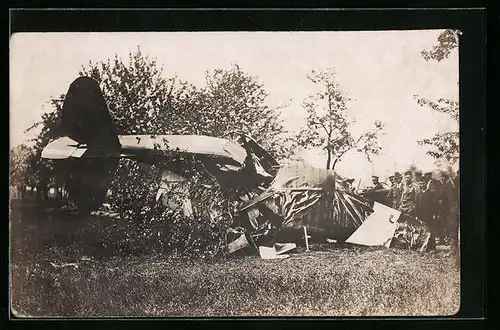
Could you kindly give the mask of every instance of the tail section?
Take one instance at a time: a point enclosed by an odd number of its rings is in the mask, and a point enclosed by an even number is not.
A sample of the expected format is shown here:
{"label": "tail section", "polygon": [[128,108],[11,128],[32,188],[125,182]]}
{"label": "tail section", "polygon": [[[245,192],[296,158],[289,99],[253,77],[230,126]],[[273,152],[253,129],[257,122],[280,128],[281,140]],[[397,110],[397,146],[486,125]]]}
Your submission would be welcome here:
{"label": "tail section", "polygon": [[120,148],[120,144],[118,138],[116,128],[111,117],[105,100],[101,90],[97,82],[91,78],[85,77],[78,77],[70,86],[63,105],[62,114],[62,128],[67,133],[68,137],[82,144],[86,144],[89,149],[93,149],[97,148],[104,151],[114,151]]}
{"label": "tail section", "polygon": [[100,207],[105,197],[118,163],[118,158],[114,157],[121,147],[117,134],[116,128],[113,122],[100,87],[96,81],[87,77],[79,77],[71,84],[66,95],[62,111],[62,130],[67,136],[54,141],[43,150],[42,157],[53,159],[65,159],[56,163],[57,168],[66,178],[67,189],[71,198],[75,203],[81,212],[89,212]]}

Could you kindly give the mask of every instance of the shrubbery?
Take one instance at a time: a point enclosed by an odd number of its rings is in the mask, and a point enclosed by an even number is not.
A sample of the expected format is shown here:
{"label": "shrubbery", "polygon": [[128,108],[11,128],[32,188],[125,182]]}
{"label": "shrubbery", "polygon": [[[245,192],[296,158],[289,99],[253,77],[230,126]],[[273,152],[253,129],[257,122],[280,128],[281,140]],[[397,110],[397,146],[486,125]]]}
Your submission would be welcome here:
{"label": "shrubbery", "polygon": [[[163,205],[156,197],[160,184],[160,169],[155,166],[147,166],[131,160],[121,160],[110,188],[111,195],[107,198],[112,212],[117,212],[120,216],[120,224],[109,230],[125,231],[125,235],[135,247],[142,246],[142,250],[153,252],[162,252],[184,257],[219,257],[225,254],[225,238],[227,230],[232,222],[232,213],[230,200],[225,195],[215,179],[201,166],[196,163],[185,175],[188,179],[185,183],[189,188],[189,194],[193,212],[191,216],[184,215],[182,208],[173,209]],[[182,199],[183,197],[177,189],[172,189],[167,192],[166,199]],[[169,186],[175,187],[176,183],[170,183]]]}

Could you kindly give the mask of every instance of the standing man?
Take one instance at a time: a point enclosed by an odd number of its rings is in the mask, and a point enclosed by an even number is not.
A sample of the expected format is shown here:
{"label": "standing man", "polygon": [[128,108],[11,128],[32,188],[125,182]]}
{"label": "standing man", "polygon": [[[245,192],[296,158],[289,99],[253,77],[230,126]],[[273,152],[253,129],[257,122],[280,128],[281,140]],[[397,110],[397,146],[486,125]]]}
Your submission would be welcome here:
{"label": "standing man", "polygon": [[399,205],[398,210],[409,215],[413,217],[417,217],[417,210],[419,206],[420,200],[421,191],[419,185],[412,181],[412,175],[411,171],[404,172],[404,177],[405,183],[403,189],[401,193],[401,199]]}
{"label": "standing man", "polygon": [[392,208],[397,209],[395,210],[399,209],[403,187],[402,184],[402,177],[400,173],[396,172],[393,177],[393,183],[391,187],[387,197],[391,199],[392,203]]}
{"label": "standing man", "polygon": [[394,177],[394,175],[390,175],[388,179],[389,179],[391,185],[391,189],[395,184]]}
{"label": "standing man", "polygon": [[422,221],[424,221],[429,227],[431,232],[430,243],[431,248],[435,247],[435,240],[438,235],[442,239],[442,234],[439,233],[438,210],[439,185],[438,181],[432,178],[432,172],[426,172],[424,175],[423,181],[425,185],[424,189],[422,191],[422,197],[420,205],[420,209],[419,213]]}
{"label": "standing man", "polygon": [[415,173],[415,183],[419,185],[421,190],[425,190],[426,184],[423,177],[422,172],[421,170],[416,170]]}

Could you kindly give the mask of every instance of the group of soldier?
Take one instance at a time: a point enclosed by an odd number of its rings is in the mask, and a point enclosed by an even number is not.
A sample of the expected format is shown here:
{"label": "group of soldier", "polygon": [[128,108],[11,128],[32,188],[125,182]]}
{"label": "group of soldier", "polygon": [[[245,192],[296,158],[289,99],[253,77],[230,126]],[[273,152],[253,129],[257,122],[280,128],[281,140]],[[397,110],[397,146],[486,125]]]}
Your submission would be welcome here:
{"label": "group of soldier", "polygon": [[406,171],[403,176],[397,172],[389,178],[391,185],[387,196],[392,204],[393,208],[398,210],[422,221],[428,225],[431,233],[429,248],[435,248],[436,239],[439,239],[439,243],[443,245],[446,232],[450,238],[452,247],[456,247],[458,238],[458,229],[459,171],[455,178],[451,178],[446,172],[441,172],[439,180],[433,177],[433,172],[427,172],[422,175],[422,171],[416,171],[413,176],[411,171]]}

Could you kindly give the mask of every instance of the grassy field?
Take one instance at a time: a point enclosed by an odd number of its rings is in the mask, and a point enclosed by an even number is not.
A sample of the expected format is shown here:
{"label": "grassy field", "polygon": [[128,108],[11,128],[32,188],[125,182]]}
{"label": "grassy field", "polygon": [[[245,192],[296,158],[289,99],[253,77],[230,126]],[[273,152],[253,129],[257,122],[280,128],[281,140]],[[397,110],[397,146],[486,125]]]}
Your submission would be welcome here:
{"label": "grassy field", "polygon": [[427,253],[381,248],[357,248],[313,246],[312,251],[295,253],[290,258],[281,260],[262,260],[257,256],[244,256],[214,261],[202,260],[184,261],[160,254],[150,254],[123,244],[123,238],[105,236],[106,230],[112,220],[94,217],[82,219],[61,213],[14,206],[11,218],[11,307],[17,316],[46,317],[137,316],[284,316],[292,315],[313,316],[438,315],[452,315],[459,311],[459,271],[452,259],[443,252]]}

